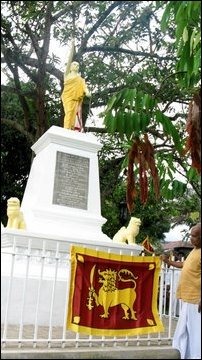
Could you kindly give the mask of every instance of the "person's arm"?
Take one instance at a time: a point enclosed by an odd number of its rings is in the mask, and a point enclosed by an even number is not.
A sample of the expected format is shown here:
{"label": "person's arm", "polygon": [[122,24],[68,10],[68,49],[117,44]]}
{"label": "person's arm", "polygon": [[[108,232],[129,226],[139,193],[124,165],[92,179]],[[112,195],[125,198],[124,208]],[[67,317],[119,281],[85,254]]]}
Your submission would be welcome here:
{"label": "person's arm", "polygon": [[89,90],[88,89],[87,85],[85,81],[85,79],[83,79],[83,83],[85,96],[90,97],[91,97],[91,94]]}
{"label": "person's arm", "polygon": [[179,261],[174,261],[169,259],[169,256],[168,256],[164,254],[162,255],[161,256],[162,261],[168,265],[169,266],[173,266],[177,268],[182,268],[183,266],[183,262]]}
{"label": "person's arm", "polygon": [[65,81],[70,72],[70,64],[67,63],[66,66],[64,74],[64,81]]}
{"label": "person's arm", "polygon": [[65,65],[66,65],[64,73],[64,82],[66,78],[70,72],[70,70],[71,64],[73,60],[73,56],[75,51],[75,40],[73,37],[70,44],[70,47],[68,53],[67,59]]}

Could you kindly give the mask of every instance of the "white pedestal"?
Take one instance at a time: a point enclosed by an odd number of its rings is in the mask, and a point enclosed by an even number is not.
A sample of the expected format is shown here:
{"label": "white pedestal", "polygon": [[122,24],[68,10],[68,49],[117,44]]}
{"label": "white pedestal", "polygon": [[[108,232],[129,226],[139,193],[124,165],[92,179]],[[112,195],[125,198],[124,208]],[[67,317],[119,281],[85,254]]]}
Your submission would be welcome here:
{"label": "white pedestal", "polygon": [[87,239],[95,241],[105,241],[112,240],[102,233],[101,227],[107,220],[101,216],[100,199],[99,174],[97,153],[101,146],[94,135],[86,133],[81,133],[54,126],[53,126],[31,147],[36,155],[33,161],[23,199],[21,205],[21,209],[23,213],[28,231],[41,234],[61,236],[77,239]]}

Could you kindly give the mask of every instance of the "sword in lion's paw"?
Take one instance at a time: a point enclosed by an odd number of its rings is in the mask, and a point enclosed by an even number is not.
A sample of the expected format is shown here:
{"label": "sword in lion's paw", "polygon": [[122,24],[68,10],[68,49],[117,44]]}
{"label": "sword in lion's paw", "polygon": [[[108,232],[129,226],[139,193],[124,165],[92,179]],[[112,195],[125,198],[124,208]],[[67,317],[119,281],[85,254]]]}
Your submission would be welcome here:
{"label": "sword in lion's paw", "polygon": [[86,305],[89,310],[92,310],[94,307],[94,305],[92,304],[94,300],[93,294],[95,291],[93,285],[94,274],[96,265],[94,265],[91,270],[90,275],[90,281],[89,296],[87,299],[88,301]]}

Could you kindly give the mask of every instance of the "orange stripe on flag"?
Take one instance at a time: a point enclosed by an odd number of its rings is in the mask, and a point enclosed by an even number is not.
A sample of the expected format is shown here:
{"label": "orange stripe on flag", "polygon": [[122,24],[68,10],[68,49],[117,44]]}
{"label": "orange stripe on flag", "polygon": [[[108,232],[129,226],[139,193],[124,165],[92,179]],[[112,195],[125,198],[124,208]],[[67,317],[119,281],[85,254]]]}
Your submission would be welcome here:
{"label": "orange stripe on flag", "polygon": [[68,309],[67,328],[76,332],[81,332],[95,335],[116,336],[146,334],[163,331],[165,331],[157,310],[157,302],[159,275],[161,262],[159,257],[151,256],[146,257],[111,254],[81,247],[72,246],[71,251],[71,277]]}

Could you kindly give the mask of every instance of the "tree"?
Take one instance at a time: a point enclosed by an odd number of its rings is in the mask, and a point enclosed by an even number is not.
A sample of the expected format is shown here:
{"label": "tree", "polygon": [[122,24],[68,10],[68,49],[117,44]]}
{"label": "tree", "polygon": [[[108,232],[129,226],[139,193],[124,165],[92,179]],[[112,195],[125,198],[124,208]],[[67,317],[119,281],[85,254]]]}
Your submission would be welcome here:
{"label": "tree", "polygon": [[[130,215],[126,207],[126,172],[126,168],[124,143],[120,139],[117,134],[111,135],[100,136],[99,139],[103,146],[99,154],[100,175],[101,197],[101,204],[102,214],[107,220],[102,229],[111,239],[121,226],[126,226],[130,220]],[[191,227],[198,218],[199,221],[199,212],[195,210],[200,208],[200,199],[193,190],[188,189],[182,194],[178,192],[175,199],[168,199],[161,195],[157,203],[155,197],[150,193],[147,202],[142,206],[140,199],[136,199],[135,208],[131,215],[139,217],[142,221],[140,234],[138,235],[137,242],[140,243],[148,236],[155,249],[164,241],[165,237],[164,233],[169,231],[171,225],[175,226],[182,223]],[[124,214],[124,218],[121,220],[121,206],[123,206]],[[117,144],[115,148],[113,144]]]}
{"label": "tree", "polygon": [[[110,96],[116,94],[108,105],[105,121],[105,129],[86,126],[86,130],[98,131],[103,134],[106,129],[111,133],[117,133],[121,141],[125,157],[133,142],[130,135],[134,133],[138,136],[147,130],[153,146],[157,154],[157,165],[161,179],[161,193],[171,199],[179,193],[183,193],[185,187],[183,183],[175,179],[176,170],[185,176],[186,184],[192,184],[195,191],[199,193],[197,175],[188,165],[186,160],[180,156],[183,144],[186,113],[174,108],[175,103],[182,104],[182,108],[186,108],[192,97],[192,89],[182,88],[178,81],[176,68],[177,54],[173,42],[175,38],[174,28],[168,28],[169,36],[165,40],[160,29],[161,9],[166,7],[165,2],[95,1],[88,3],[84,1],[48,1],[25,2],[2,1],[2,57],[3,69],[14,82],[1,86],[4,93],[8,92],[18,96],[22,113],[21,118],[9,118],[8,113],[2,113],[2,122],[6,127],[25,135],[28,144],[37,140],[47,128],[53,124],[62,126],[63,114],[60,98],[63,85],[63,72],[57,54],[51,54],[50,47],[50,38],[57,39],[61,47],[66,46],[74,37],[76,45],[75,60],[79,61],[82,74],[88,82],[92,93],[91,110],[106,105]],[[22,85],[22,73],[27,77],[31,91],[27,91]],[[89,112],[89,104],[86,104],[85,113]],[[122,168],[127,166],[127,156]],[[160,130],[156,127],[158,122]],[[114,111],[116,116],[114,121]]]}
{"label": "tree", "polygon": [[[196,190],[197,184],[197,174],[193,169],[197,170],[199,175],[201,170],[200,157],[201,144],[200,131],[201,126],[200,109],[200,93],[195,95],[189,106],[190,108],[187,129],[189,133],[189,137],[184,151],[183,148],[185,141],[181,127],[182,122],[175,116],[172,118],[165,113],[169,107],[169,97],[166,96],[167,104],[163,107],[165,101],[160,91],[162,86],[152,94],[149,88],[146,92],[141,90],[137,87],[123,89],[111,98],[105,113],[105,124],[110,133],[118,132],[122,138],[126,138],[131,142],[131,146],[128,156],[128,172],[127,203],[130,214],[134,207],[134,200],[137,195],[135,184],[133,167],[135,162],[139,172],[140,196],[143,204],[147,202],[149,185],[148,178],[148,172],[152,176],[153,182],[153,188],[158,196],[160,192],[160,183],[157,168],[161,174],[161,193],[168,198],[174,197],[178,194],[184,192],[185,188],[184,184],[174,178],[175,166],[173,166],[176,161],[183,171],[188,180],[194,176],[194,187]],[[169,81],[173,77],[177,87],[182,91],[186,90],[188,94],[193,94],[200,78],[200,34],[199,30],[200,26],[200,2],[178,2],[177,7],[175,2],[171,1],[167,5],[161,21],[162,28],[168,30],[168,20],[171,20],[171,16],[174,12],[174,23],[177,23],[175,35],[175,41],[173,51],[176,55],[175,68],[179,70],[165,79]],[[191,168],[187,166],[188,160],[183,155],[187,150],[191,150],[191,157],[192,161]],[[165,179],[166,172],[165,163],[166,163],[170,179]],[[159,153],[156,152],[156,160],[154,159],[155,147],[161,148]],[[168,149],[163,151],[163,158],[161,154],[163,147]],[[168,32],[172,37],[172,29]],[[168,188],[172,183],[172,191]],[[200,193],[199,186],[196,192]],[[161,133],[161,125],[163,128],[163,133]],[[192,110],[195,105],[196,111]],[[162,140],[161,145],[158,139]]]}
{"label": "tree", "polygon": [[[151,29],[151,23],[156,16],[157,11],[152,3],[142,6],[141,2],[119,1],[100,2],[95,1],[90,4],[80,1],[69,2],[37,1],[34,5],[30,2],[24,2],[2,1],[2,44],[3,62],[14,80],[13,89],[8,89],[18,94],[24,114],[22,128],[31,133],[35,140],[49,127],[46,107],[49,93],[48,78],[54,78],[59,88],[54,97],[58,98],[63,86],[63,72],[56,67],[61,63],[55,54],[50,55],[50,42],[51,36],[61,43],[61,47],[67,44],[73,37],[76,43],[75,59],[80,62],[80,66],[85,78],[90,81],[93,94],[91,108],[106,105],[109,95],[137,81],[140,87],[147,88],[150,82],[149,73],[154,71],[150,65],[155,61],[159,64],[169,60],[170,56],[161,56],[153,49],[161,47],[161,35],[159,29]],[[24,72],[33,84],[33,93],[36,103],[36,126],[34,130],[30,129],[29,118],[29,106],[26,95],[21,91],[20,72]],[[142,83],[141,71],[132,73],[136,66],[146,67],[145,75],[149,77],[146,83]],[[140,35],[144,46],[137,51],[131,50],[131,41],[138,43]],[[147,37],[150,42],[149,46],[150,51],[146,52],[147,44]],[[63,113],[57,123],[62,125]],[[10,126],[15,126],[15,122],[9,122]],[[150,85],[151,91],[155,86]]]}

